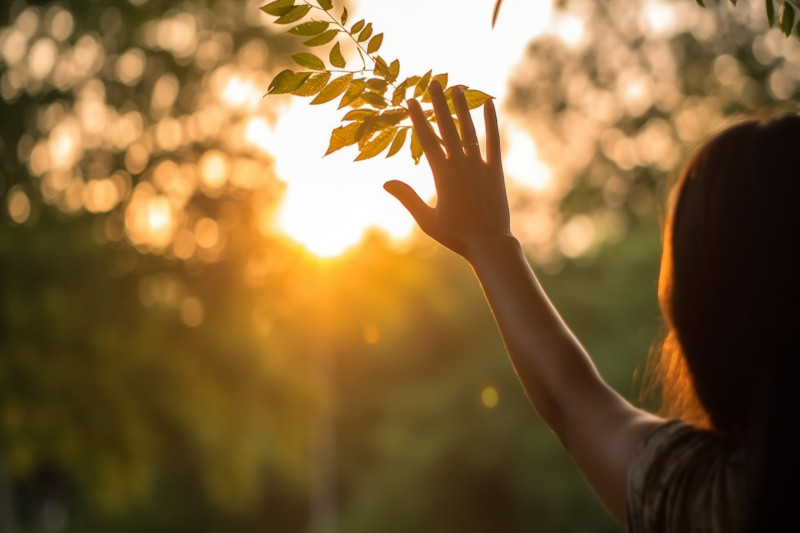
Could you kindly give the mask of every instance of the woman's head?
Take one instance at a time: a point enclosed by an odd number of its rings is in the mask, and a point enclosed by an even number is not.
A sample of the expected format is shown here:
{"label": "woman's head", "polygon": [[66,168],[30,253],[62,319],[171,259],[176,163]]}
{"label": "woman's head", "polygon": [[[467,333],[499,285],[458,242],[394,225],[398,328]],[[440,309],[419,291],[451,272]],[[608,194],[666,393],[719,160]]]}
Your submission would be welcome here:
{"label": "woman's head", "polygon": [[[682,175],[676,189],[667,222],[659,286],[659,299],[669,330],[665,351],[671,350],[674,359],[661,361],[670,395],[684,399],[684,408],[690,405],[691,387],[714,428],[724,433],[736,434],[763,420],[784,372],[797,365],[796,320],[800,315],[800,208],[800,116],[788,115],[765,121],[743,121],[721,132],[699,150]],[[687,369],[691,379],[679,376]]]}

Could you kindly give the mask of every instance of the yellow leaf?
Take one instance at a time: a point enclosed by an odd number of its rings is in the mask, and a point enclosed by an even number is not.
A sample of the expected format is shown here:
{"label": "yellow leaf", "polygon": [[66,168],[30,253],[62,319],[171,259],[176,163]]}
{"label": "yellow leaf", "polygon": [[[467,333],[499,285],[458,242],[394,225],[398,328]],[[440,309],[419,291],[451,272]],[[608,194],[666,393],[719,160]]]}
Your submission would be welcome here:
{"label": "yellow leaf", "polygon": [[332,81],[324,88],[321,91],[310,103],[312,105],[322,104],[330,101],[336,98],[344,92],[349,85],[352,79],[352,74],[348,74],[337,78]]}
{"label": "yellow leaf", "polygon": [[338,110],[349,105],[357,99],[364,91],[366,87],[366,82],[362,79],[352,80],[339,103]]}
{"label": "yellow leaf", "polygon": [[379,154],[388,147],[394,136],[398,128],[394,127],[380,131],[372,140],[365,144],[361,150],[360,154],[356,157],[355,161],[360,161],[374,157]]}
{"label": "yellow leaf", "polygon": [[305,52],[301,53],[298,53],[290,55],[294,61],[301,66],[309,68],[313,70],[324,70],[325,68],[323,61],[313,54]]}
{"label": "yellow leaf", "polygon": [[386,80],[379,78],[372,78],[367,81],[367,85],[369,89],[375,92],[382,94],[385,92],[388,87],[388,83]]}
{"label": "yellow leaf", "polygon": [[329,59],[332,65],[338,68],[345,68],[346,64],[345,60],[341,52],[340,47],[340,43],[337,42],[331,50],[329,55]]}
{"label": "yellow leaf", "polygon": [[293,9],[294,9],[294,0],[276,0],[260,8],[261,10],[270,15],[278,17],[284,15]]}
{"label": "yellow leaf", "polygon": [[415,162],[415,164],[419,164],[424,151],[417,135],[415,131],[412,131],[410,147],[411,155]]}
{"label": "yellow leaf", "polygon": [[[448,76],[447,72],[442,74],[438,74],[432,77],[430,81],[438,81],[441,86],[444,90],[447,86]],[[431,101],[429,90],[430,83],[427,88],[422,98],[422,102],[430,103]]]}
{"label": "yellow leaf", "polygon": [[348,112],[341,120],[344,121],[353,121],[355,120],[362,121],[370,117],[374,117],[378,115],[378,111],[373,109],[355,109]]}
{"label": "yellow leaf", "polygon": [[370,54],[374,53],[378,51],[382,43],[383,37],[383,32],[374,36],[369,42],[367,48],[367,52]]}
{"label": "yellow leaf", "polygon": [[357,39],[358,42],[362,42],[367,40],[368,39],[369,39],[373,32],[372,25],[371,23],[368,23],[364,29],[361,32]]}
{"label": "yellow leaf", "polygon": [[310,5],[306,5],[302,6],[296,6],[286,13],[282,15],[277,19],[276,19],[275,23],[280,24],[288,24],[296,21],[301,19],[310,11],[311,7]]}
{"label": "yellow leaf", "polygon": [[477,108],[481,106],[488,100],[493,98],[492,96],[478,90],[468,89],[464,91],[464,92],[467,103],[469,109],[473,109]]}
{"label": "yellow leaf", "polygon": [[397,133],[387,154],[387,158],[391,157],[397,153],[398,153],[404,144],[407,136],[408,128],[400,128]]}
{"label": "yellow leaf", "polygon": [[384,98],[379,94],[372,92],[363,92],[361,95],[365,102],[374,107],[380,109],[386,108],[388,104]]}
{"label": "yellow leaf", "polygon": [[429,70],[420,80],[417,84],[414,94],[415,98],[417,98],[424,95],[428,88],[431,79],[432,71]]}
{"label": "yellow leaf", "polygon": [[353,34],[358,33],[363,28],[365,24],[365,20],[363,19],[353,24],[351,28],[350,33]]}
{"label": "yellow leaf", "polygon": [[327,155],[346,146],[354,144],[357,142],[355,136],[359,126],[359,123],[355,122],[342,127],[336,128],[332,131],[328,149],[325,155]]}
{"label": "yellow leaf", "polygon": [[406,90],[406,82],[404,81],[396,87],[393,93],[391,101],[392,105],[397,106],[401,104],[405,98]]}
{"label": "yellow leaf", "polygon": [[307,79],[296,89],[291,93],[298,96],[311,96],[317,94],[326,86],[331,75],[329,72],[320,72],[322,73],[313,74]]}
{"label": "yellow leaf", "polygon": [[287,33],[301,36],[312,36],[317,35],[328,29],[330,22],[320,21],[311,21],[309,22],[302,23],[290,29]]}
{"label": "yellow leaf", "polygon": [[288,69],[279,73],[270,83],[267,94],[281,94],[290,93],[297,89],[310,75],[310,73],[296,73]]}
{"label": "yellow leaf", "polygon": [[303,44],[310,47],[318,46],[326,44],[333,40],[338,34],[339,30],[335,29],[331,29],[320,34],[305,41]]}

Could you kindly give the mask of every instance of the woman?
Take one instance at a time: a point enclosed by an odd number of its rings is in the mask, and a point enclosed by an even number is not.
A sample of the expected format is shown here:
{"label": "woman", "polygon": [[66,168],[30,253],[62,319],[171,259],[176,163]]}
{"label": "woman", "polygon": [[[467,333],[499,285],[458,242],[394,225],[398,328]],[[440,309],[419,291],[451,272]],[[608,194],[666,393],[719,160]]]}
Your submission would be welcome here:
{"label": "woman", "polygon": [[772,530],[785,523],[797,491],[797,432],[791,420],[797,400],[791,389],[798,358],[792,335],[798,300],[798,227],[788,207],[798,197],[800,177],[787,153],[800,138],[800,120],[791,116],[766,126],[750,121],[721,134],[698,154],[681,180],[667,228],[658,294],[669,329],[661,368],[668,399],[680,399],[685,422],[708,423],[709,430],[650,414],[631,405],[603,382],[592,362],[545,295],[510,230],[496,115],[491,100],[485,107],[487,146],[484,160],[462,91],[454,88],[453,99],[461,131],[456,128],[439,83],[430,87],[441,143],[415,99],[408,102],[411,118],[433,173],[437,191],[437,206],[429,208],[408,185],[394,180],[384,185],[410,212],[423,231],[470,262],[484,290],[521,383],[540,416],[556,434],[607,508],[630,531],[703,531]]}

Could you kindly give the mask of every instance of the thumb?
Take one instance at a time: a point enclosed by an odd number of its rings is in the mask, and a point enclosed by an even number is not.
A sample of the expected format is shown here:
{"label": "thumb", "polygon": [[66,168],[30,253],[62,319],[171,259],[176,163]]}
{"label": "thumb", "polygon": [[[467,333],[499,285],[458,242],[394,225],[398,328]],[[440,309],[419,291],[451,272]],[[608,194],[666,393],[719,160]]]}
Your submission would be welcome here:
{"label": "thumb", "polygon": [[433,209],[425,203],[411,187],[405,183],[397,180],[392,180],[384,184],[384,189],[400,201],[409,212],[423,230],[427,228]]}

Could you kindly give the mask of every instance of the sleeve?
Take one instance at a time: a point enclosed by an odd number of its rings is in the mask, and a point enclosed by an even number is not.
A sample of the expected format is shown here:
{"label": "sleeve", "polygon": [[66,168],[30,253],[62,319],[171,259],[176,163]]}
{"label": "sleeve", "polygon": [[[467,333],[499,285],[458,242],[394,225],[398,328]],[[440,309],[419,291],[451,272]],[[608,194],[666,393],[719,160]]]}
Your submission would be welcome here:
{"label": "sleeve", "polygon": [[740,465],[733,456],[734,449],[730,442],[714,433],[696,428],[679,421],[670,421],[655,430],[643,440],[629,468],[627,480],[627,513],[629,533],[674,533],[678,532],[711,533],[736,531],[735,524],[741,524],[742,506],[743,477]]}

